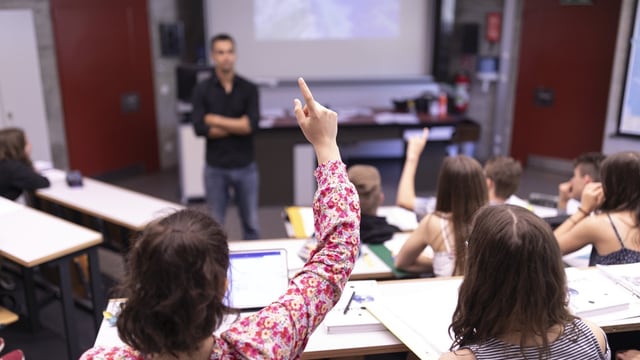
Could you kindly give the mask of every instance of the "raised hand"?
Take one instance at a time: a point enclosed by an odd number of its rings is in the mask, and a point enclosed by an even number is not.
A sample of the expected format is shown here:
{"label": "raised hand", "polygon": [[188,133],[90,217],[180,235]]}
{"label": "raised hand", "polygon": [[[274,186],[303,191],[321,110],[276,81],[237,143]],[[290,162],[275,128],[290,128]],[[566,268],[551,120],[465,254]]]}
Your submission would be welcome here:
{"label": "raised hand", "polygon": [[314,146],[318,160],[320,164],[330,160],[340,160],[340,156],[337,144],[337,113],[328,109],[315,101],[312,94],[304,80],[305,79],[299,78],[298,83],[305,103],[304,107],[299,99],[294,99],[294,112],[300,127],[307,140]]}
{"label": "raised hand", "polygon": [[411,137],[407,140],[407,144],[406,155],[407,160],[415,160],[419,159],[422,152],[427,142],[429,133],[429,128],[424,128],[423,133],[419,136],[415,136]]}

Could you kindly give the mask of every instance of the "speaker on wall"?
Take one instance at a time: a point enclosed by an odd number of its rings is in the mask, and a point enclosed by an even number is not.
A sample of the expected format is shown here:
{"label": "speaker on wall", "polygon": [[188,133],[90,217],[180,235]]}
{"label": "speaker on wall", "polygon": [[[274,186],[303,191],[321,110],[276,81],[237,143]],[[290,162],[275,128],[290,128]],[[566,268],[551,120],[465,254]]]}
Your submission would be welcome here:
{"label": "speaker on wall", "polygon": [[183,27],[181,23],[162,23],[159,25],[160,43],[161,55],[165,57],[180,57],[183,47],[183,43],[184,35]]}

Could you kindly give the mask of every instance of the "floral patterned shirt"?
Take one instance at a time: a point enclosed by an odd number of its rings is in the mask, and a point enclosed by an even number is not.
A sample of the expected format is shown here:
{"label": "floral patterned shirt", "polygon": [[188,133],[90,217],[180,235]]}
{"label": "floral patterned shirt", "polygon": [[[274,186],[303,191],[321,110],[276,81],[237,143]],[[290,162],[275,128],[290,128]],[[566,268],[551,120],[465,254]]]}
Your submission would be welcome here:
{"label": "floral patterned shirt", "polygon": [[[310,336],[338,300],[353,268],[359,245],[360,206],[356,190],[348,180],[346,166],[340,161],[330,161],[321,165],[314,171],[319,185],[313,203],[315,232],[318,236],[318,246],[302,269],[291,279],[288,291],[276,301],[255,314],[240,319],[214,339],[215,343],[210,359],[299,359]],[[115,360],[144,359],[143,355],[125,345],[107,348],[99,346],[90,349],[83,354],[81,359],[86,360],[114,359]]]}

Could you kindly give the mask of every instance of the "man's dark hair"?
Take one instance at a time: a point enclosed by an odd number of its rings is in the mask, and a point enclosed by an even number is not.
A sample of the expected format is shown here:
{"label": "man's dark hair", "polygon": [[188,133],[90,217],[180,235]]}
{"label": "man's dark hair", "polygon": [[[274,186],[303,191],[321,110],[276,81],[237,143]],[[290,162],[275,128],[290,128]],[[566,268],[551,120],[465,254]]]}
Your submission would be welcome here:
{"label": "man's dark hair", "polygon": [[215,42],[220,41],[230,41],[233,45],[235,48],[235,42],[234,40],[229,34],[225,33],[219,33],[211,38],[210,43],[210,49],[213,49]]}
{"label": "man's dark hair", "polygon": [[495,195],[503,199],[507,199],[517,191],[522,174],[522,167],[519,161],[507,156],[498,156],[490,159],[486,162],[484,168],[485,176],[493,181]]}
{"label": "man's dark hair", "polygon": [[597,152],[587,152],[589,153],[584,153],[577,157],[574,161],[574,168],[579,168],[580,173],[582,176],[589,175],[593,181],[597,182],[600,181],[600,168],[602,163],[605,158],[604,154]]}

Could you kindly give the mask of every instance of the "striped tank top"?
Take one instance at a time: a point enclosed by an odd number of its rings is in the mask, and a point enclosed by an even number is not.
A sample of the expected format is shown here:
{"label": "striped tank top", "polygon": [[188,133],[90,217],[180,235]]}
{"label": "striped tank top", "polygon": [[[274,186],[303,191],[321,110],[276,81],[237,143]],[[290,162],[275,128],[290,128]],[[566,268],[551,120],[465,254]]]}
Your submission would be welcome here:
{"label": "striped tank top", "polygon": [[538,347],[525,347],[522,351],[519,345],[510,344],[494,338],[480,344],[465,346],[462,348],[467,348],[472,351],[478,360],[503,359],[533,359],[564,360],[568,359],[595,360],[609,360],[611,357],[608,342],[606,352],[602,353],[596,337],[589,326],[579,319],[575,319],[570,323],[566,325],[563,332],[555,341],[550,344],[549,354],[544,354],[540,357]]}

